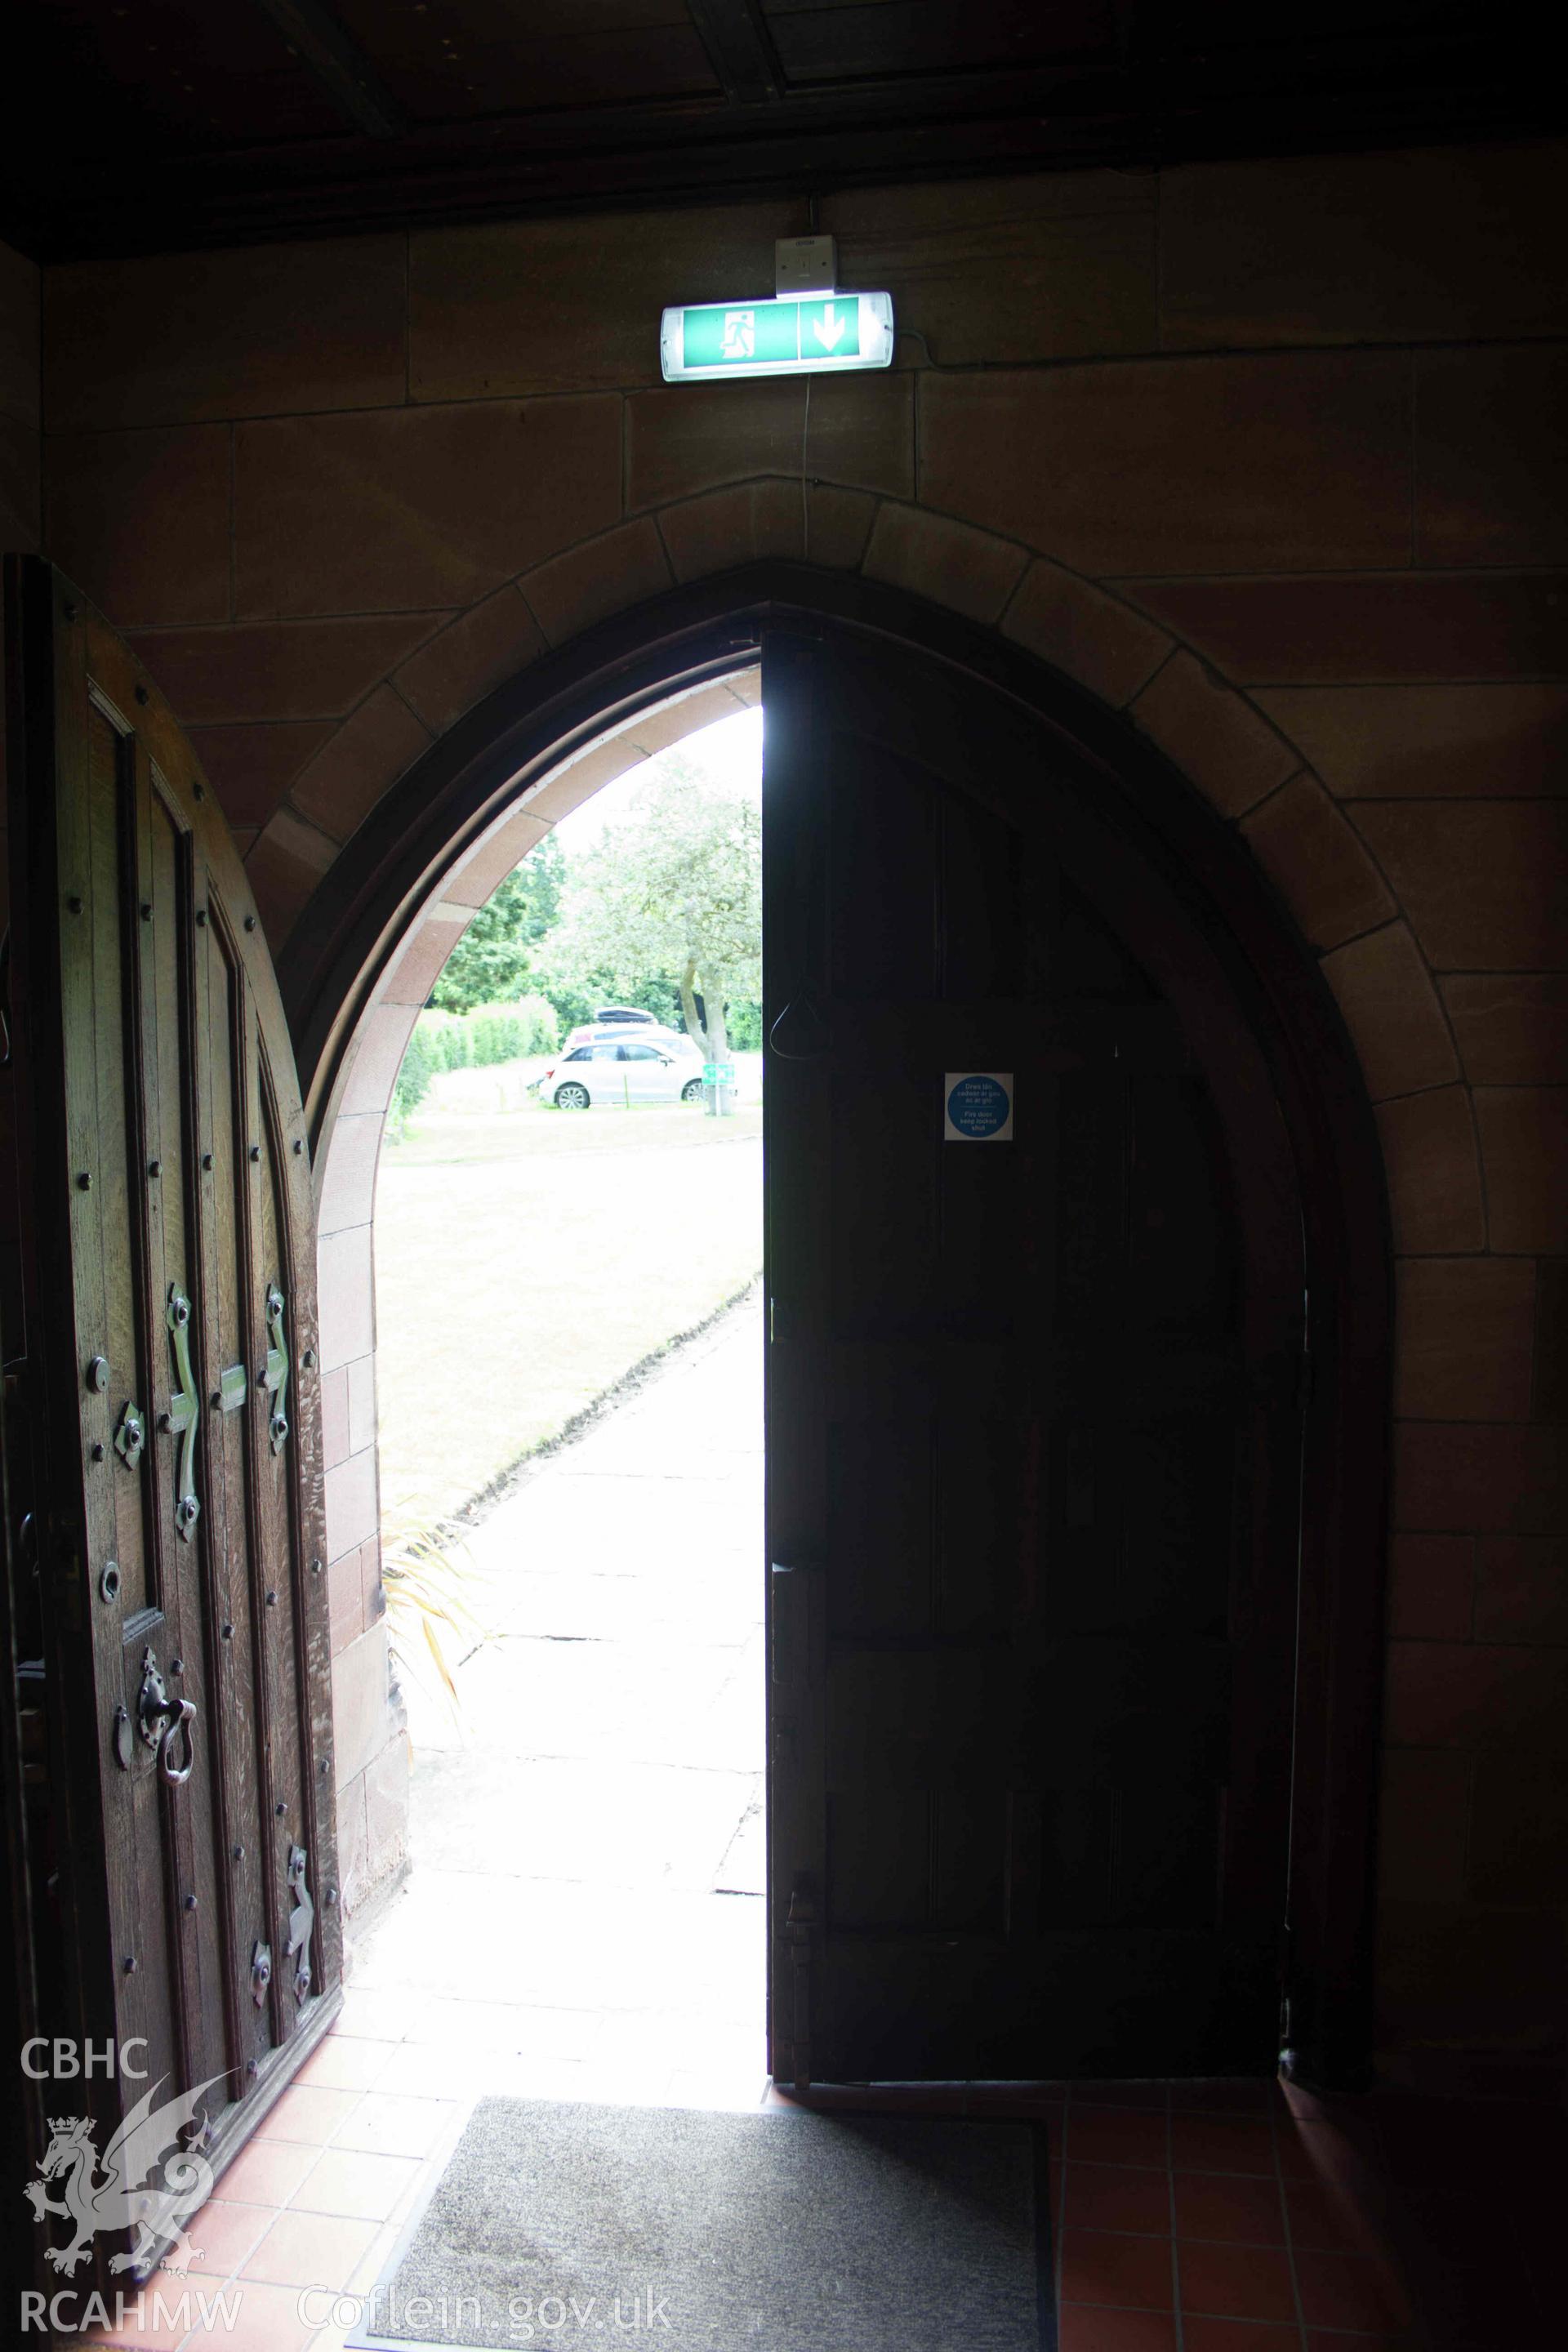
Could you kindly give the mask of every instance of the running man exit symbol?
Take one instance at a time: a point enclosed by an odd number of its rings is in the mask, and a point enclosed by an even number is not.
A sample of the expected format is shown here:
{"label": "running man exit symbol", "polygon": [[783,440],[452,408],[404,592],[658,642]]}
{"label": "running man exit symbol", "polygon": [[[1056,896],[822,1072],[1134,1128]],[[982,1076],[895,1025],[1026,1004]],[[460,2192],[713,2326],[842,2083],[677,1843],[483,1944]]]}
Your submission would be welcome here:
{"label": "running man exit symbol", "polygon": [[744,361],[753,357],[755,350],[755,312],[750,309],[726,312],[721,342],[722,358],[728,361]]}

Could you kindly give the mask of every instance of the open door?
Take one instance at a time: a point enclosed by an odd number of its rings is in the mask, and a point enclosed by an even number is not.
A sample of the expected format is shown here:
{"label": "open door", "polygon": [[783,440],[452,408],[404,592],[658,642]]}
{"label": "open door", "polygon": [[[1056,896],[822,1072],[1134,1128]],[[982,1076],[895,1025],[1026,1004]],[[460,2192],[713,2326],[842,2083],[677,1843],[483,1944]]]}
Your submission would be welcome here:
{"label": "open door", "polygon": [[[1271,2071],[1277,2062],[1285,1923],[1304,1331],[1300,1216],[1286,1134],[1267,1068],[1202,922],[1164,882],[1110,776],[1068,787],[1052,736],[1016,707],[868,638],[764,637],[764,962],[772,2045],[776,2076],[815,2081]],[[948,1113],[955,1076],[1004,1076],[1012,1129]]]}
{"label": "open door", "polygon": [[[40,562],[13,560],[6,583],[15,1062],[24,1273],[19,1328],[5,1335],[12,1391],[11,1526],[35,1531],[9,1557],[39,1767],[30,1794],[40,2032],[49,2048],[41,2223],[54,2286],[145,2276],[331,2018],[341,1981],[310,1171],[293,1059],[268,951],[233,841],[184,733],[130,651],[69,583]],[[55,2145],[84,2117],[93,2164]],[[70,2181],[100,2202],[84,2221]],[[139,2215],[125,2200],[153,2186]]]}

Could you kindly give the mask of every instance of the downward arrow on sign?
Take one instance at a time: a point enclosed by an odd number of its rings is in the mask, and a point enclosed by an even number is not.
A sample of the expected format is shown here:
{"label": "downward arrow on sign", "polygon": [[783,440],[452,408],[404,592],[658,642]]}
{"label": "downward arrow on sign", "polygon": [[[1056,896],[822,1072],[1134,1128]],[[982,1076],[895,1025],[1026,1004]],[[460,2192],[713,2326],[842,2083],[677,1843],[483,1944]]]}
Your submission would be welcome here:
{"label": "downward arrow on sign", "polygon": [[816,323],[814,331],[817,339],[827,352],[832,352],[845,331],[848,320],[836,314],[834,303],[830,301],[826,304],[823,317]]}

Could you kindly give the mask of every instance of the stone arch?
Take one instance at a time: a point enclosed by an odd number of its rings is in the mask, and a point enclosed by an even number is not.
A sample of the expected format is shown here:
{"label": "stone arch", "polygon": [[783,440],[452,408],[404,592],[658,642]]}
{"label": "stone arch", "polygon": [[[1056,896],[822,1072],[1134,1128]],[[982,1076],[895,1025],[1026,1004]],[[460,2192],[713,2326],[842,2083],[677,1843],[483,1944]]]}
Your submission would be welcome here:
{"label": "stone arch", "polygon": [[[1354,1039],[1383,1132],[1401,1250],[1485,1249],[1486,1231],[1474,1108],[1447,1012],[1421,947],[1375,852],[1283,725],[1293,698],[1250,693],[1140,605],[1026,543],[934,509],[826,480],[761,475],[665,504],[581,541],[456,614],[390,667],[317,750],[247,853],[247,870],[275,948],[285,947],[351,839],[400,781],[498,688],[601,624],[652,597],[755,562],[795,561],[900,589],[998,633],[1130,719],[1241,834],[1313,947]],[[1438,1095],[1417,1110],[1391,1106]]]}
{"label": "stone arch", "polygon": [[[1310,1507],[1302,1542],[1308,1647],[1303,1651],[1296,1927],[1319,2009],[1297,2021],[1319,2073],[1338,2072],[1364,2043],[1386,1488],[1389,1269],[1381,1155],[1356,1057],[1319,957],[1400,934],[1388,890],[1290,745],[1195,656],[1089,584],[984,535],[900,509],[889,528],[906,576],[919,573],[913,549],[951,582],[956,562],[1009,562],[1013,578],[984,621],[895,584],[794,563],[760,563],[659,597],[598,625],[495,691],[387,793],[320,892],[280,962],[319,1151],[323,1365],[330,1383],[348,1370],[348,1457],[334,1461],[329,1415],[329,1530],[335,1482],[361,1516],[329,1534],[363,1649],[375,1591],[374,1429],[353,1430],[354,1365],[367,1391],[372,1378],[371,1225],[374,1152],[403,1042],[433,979],[473,908],[550,821],[636,757],[731,707],[763,629],[780,623],[889,635],[951,666],[975,690],[1016,697],[1160,845],[1208,927],[1220,926],[1290,1127],[1308,1208],[1323,1392],[1309,1410]],[[346,1665],[340,1656],[340,1772],[373,1740],[344,1738],[343,1715],[374,1710]],[[368,1819],[383,1760],[366,1755]]]}

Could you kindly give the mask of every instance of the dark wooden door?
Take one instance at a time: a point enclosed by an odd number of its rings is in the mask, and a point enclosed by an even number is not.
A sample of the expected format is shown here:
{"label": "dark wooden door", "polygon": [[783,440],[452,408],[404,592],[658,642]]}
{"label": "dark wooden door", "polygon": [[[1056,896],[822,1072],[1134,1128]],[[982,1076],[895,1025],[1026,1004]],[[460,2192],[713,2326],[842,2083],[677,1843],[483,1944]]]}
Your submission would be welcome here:
{"label": "dark wooden door", "polygon": [[[1287,1849],[1303,1307],[1300,1217],[1278,1105],[1214,951],[1114,812],[1065,777],[1037,722],[867,642],[782,635],[763,641],[772,2014],[774,2072],[798,2081],[1265,2070],[1277,2057]],[[948,1084],[964,1072],[1011,1077],[1011,1140],[944,1139]]]}
{"label": "dark wooden door", "polygon": [[[52,2116],[93,2113],[99,2156],[144,2093],[187,2102],[169,2121],[215,2169],[240,2145],[336,2008],[340,1974],[310,1162],[291,1051],[267,947],[237,852],[184,735],[126,646],[59,575],[37,562],[12,564],[7,587],[16,1045],[26,1261],[18,1381],[27,1399],[28,1459],[12,1462],[13,1513],[33,1512],[37,1572],[22,1597],[47,1743],[40,2031],[80,2042],[134,2043],[133,2074],[51,2082],[43,2103]],[[90,2248],[97,2263],[128,2250],[120,2234]],[[141,2271],[153,2251],[137,2232],[128,2243]],[[71,2224],[50,2221],[57,2249],[71,2242]]]}

